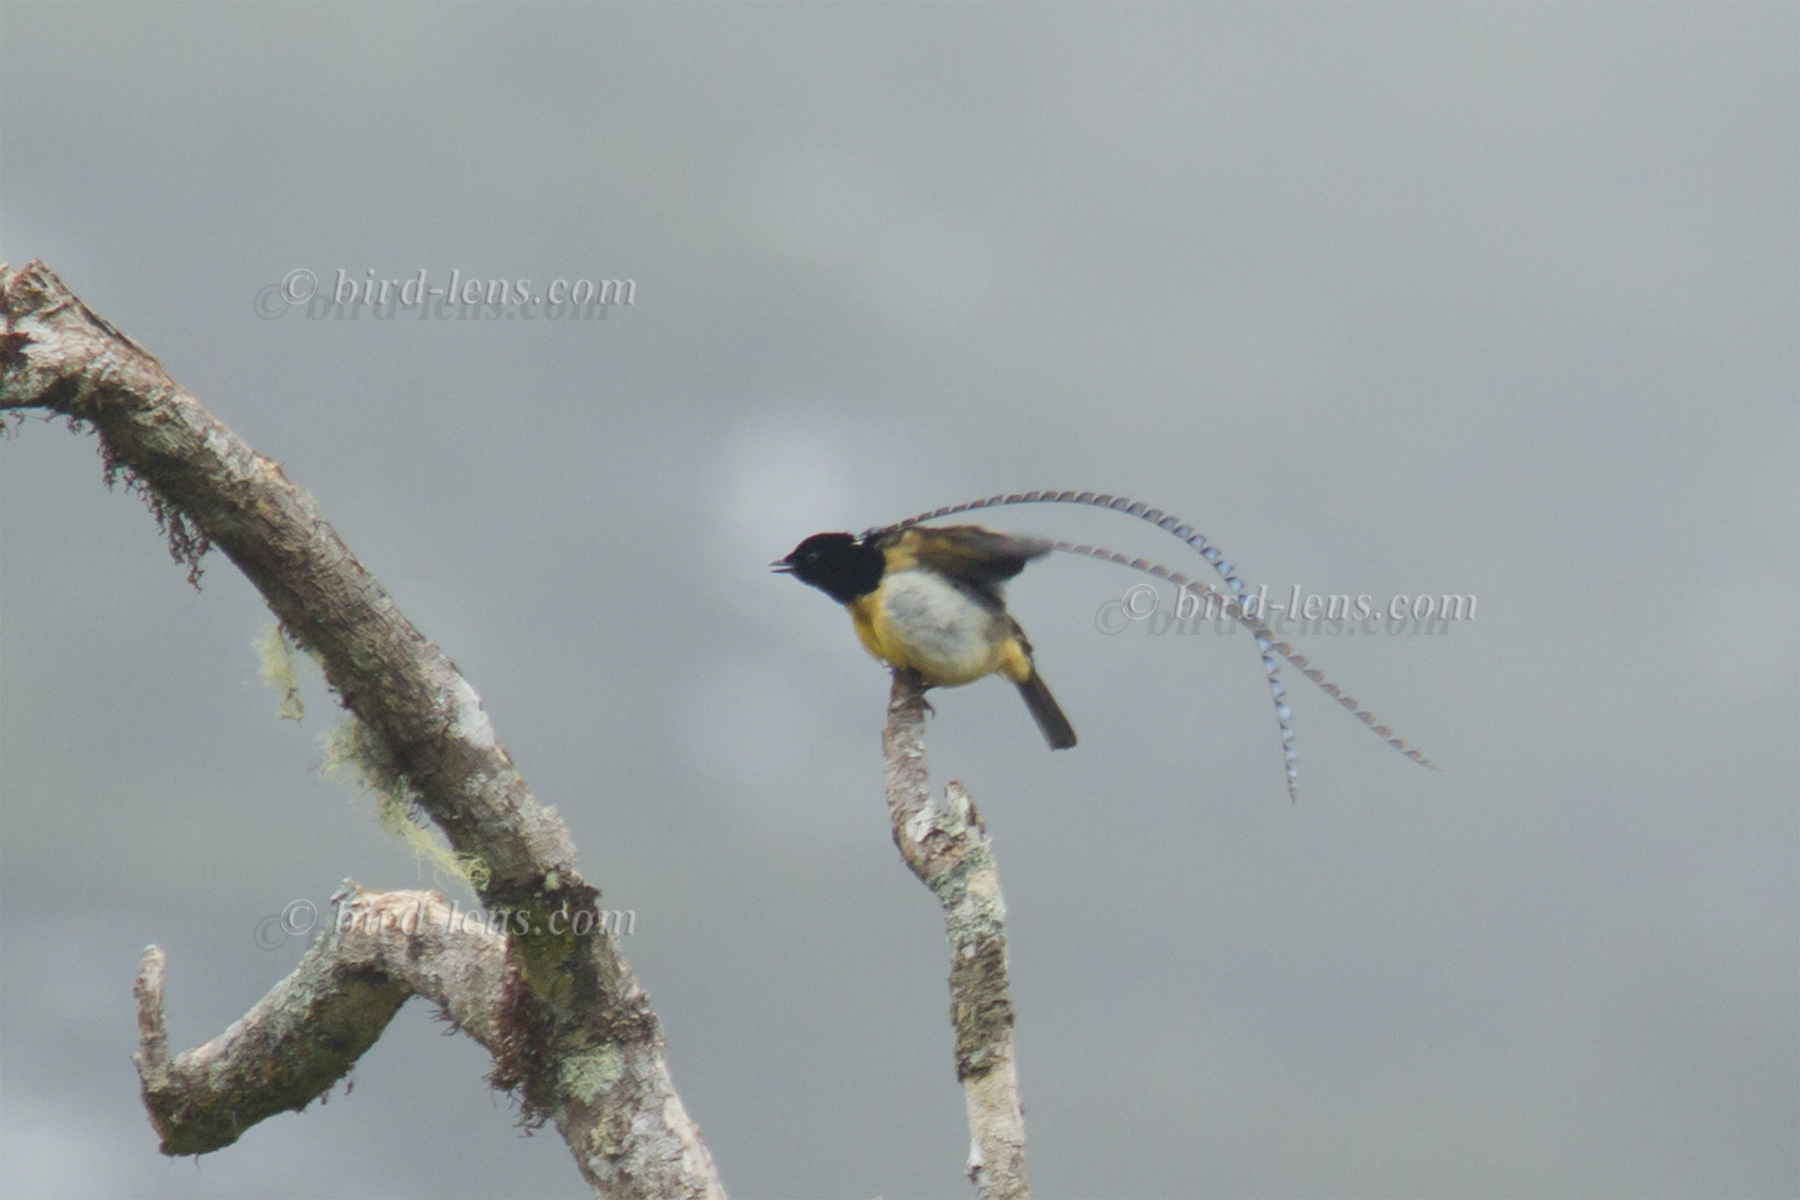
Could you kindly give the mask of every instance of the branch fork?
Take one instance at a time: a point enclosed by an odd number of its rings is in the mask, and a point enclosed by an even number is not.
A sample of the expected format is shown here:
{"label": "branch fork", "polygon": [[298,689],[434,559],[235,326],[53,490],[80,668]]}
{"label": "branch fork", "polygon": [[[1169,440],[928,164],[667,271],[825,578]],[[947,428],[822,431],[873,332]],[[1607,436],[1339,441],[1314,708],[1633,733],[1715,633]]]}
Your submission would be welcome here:
{"label": "branch fork", "polygon": [[[424,637],[344,543],[313,498],[182,389],[153,356],[89,309],[43,263],[0,266],[0,413],[37,409],[97,430],[108,480],[120,475],[145,498],[193,580],[208,549],[222,550],[259,590],[289,636],[319,658],[329,684],[366,733],[368,756],[442,830],[459,858],[477,864],[478,894],[487,908],[544,919],[562,908],[594,909],[599,893],[576,873],[574,840],[555,811],[538,802],[499,741],[477,693],[443,651]],[[553,1120],[595,1196],[704,1198],[724,1195],[713,1162],[669,1077],[659,1022],[611,936],[559,936],[534,930],[488,943],[467,930],[434,943],[432,932],[325,931],[298,971],[217,1039],[171,1059],[162,1020],[163,955],[147,950],[137,984],[144,1097],[168,1153],[197,1153],[229,1144],[255,1122],[323,1095],[377,1036],[408,994],[427,994],[496,1055],[495,1084],[517,1089],[527,1120]],[[421,953],[410,965],[399,947]]]}

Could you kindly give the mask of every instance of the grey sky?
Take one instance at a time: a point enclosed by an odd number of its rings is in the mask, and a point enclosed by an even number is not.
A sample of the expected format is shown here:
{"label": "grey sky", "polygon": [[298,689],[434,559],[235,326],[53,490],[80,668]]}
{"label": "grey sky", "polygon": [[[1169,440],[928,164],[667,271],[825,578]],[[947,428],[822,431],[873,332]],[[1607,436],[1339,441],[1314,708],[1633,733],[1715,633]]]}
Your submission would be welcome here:
{"label": "grey sky", "polygon": [[[993,681],[934,696],[933,774],[970,787],[994,837],[1007,897],[1032,1176],[1041,1195],[1786,1195],[1800,1191],[1799,405],[1800,11],[1790,5],[1126,6],[35,6],[1,8],[0,257],[38,258],[315,496],[354,550],[470,677],[525,778],[567,817],[607,902],[639,914],[626,950],[666,1024],[675,1079],[739,1196],[966,1195],[938,913],[890,845],[878,789],[885,679],[828,600],[765,569],[808,532],[861,528],[1000,490],[1069,486],[1127,493],[1184,515],[1273,593],[1473,593],[1479,615],[1440,634],[1312,635],[1300,648],[1446,770],[1420,771],[1295,678],[1301,802],[1287,802],[1266,686],[1247,638],[1099,631],[1094,615],[1137,580],[1073,558],[1032,565],[1010,594],[1082,745],[1051,757],[1011,690]],[[410,1007],[328,1106],[267,1123],[201,1163],[162,1161],[136,1095],[131,977],[146,942],[169,951],[172,1037],[191,1046],[242,1014],[304,948],[257,949],[257,920],[352,877],[382,888],[431,883],[346,789],[312,774],[335,710],[315,679],[304,725],[279,721],[250,646],[271,618],[225,559],[188,589],[137,499],[102,489],[92,440],[33,422],[0,451],[0,1193],[103,1196],[578,1194],[560,1138],[519,1136],[478,1051]],[[262,319],[256,296],[295,268],[360,277],[635,279],[636,301],[598,322]],[[1147,526],[1069,508],[1013,508],[989,524],[1110,544],[1197,573],[1204,564]]]}

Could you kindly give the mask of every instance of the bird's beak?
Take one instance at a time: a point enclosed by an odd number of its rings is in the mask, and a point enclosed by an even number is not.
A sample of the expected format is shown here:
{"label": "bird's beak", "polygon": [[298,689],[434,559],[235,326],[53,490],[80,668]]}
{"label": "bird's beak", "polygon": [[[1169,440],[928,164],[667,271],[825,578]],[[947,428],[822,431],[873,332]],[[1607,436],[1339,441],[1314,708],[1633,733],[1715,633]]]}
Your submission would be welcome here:
{"label": "bird's beak", "polygon": [[778,560],[770,564],[772,571],[776,573],[792,573],[792,565],[785,560]]}

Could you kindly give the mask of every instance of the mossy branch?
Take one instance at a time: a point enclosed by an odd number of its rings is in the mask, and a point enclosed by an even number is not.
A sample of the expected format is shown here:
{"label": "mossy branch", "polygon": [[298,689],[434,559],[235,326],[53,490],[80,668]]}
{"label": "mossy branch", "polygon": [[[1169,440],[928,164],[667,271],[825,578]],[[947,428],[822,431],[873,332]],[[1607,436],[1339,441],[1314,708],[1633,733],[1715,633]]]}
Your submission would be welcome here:
{"label": "mossy branch", "polygon": [[[500,743],[477,693],[443,651],[423,637],[339,537],[312,497],[186,393],[148,352],[89,309],[41,262],[15,269],[0,263],[0,412],[40,410],[97,432],[107,480],[121,477],[144,497],[195,581],[204,554],[217,547],[256,585],[294,644],[318,657],[330,686],[358,723],[358,763],[379,763],[399,797],[435,823],[461,862],[480,864],[471,874],[488,909],[540,914],[594,907],[599,893],[576,873],[574,840],[554,810],[538,803]],[[659,1023],[612,937],[514,933],[505,951],[519,986],[508,989],[494,1042],[497,1079],[517,1087],[528,1118],[554,1120],[596,1195],[702,1197],[722,1194],[712,1159],[668,1078]],[[396,992],[377,989],[359,995],[368,1019],[356,1027],[377,1037]],[[318,1079],[303,1072],[269,1099],[283,1107]],[[161,1026],[142,1051],[154,1072]],[[147,962],[143,989],[152,993],[161,965]]]}

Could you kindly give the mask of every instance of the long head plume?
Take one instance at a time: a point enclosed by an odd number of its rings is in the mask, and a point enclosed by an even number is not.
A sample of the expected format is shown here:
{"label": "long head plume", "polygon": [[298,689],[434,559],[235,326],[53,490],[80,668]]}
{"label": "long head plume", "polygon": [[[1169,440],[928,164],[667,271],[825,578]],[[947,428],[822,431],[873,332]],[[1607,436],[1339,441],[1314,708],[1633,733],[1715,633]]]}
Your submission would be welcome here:
{"label": "long head plume", "polygon": [[1173,514],[1123,496],[1071,490],[1009,493],[940,508],[875,530],[903,528],[955,514],[1008,505],[1034,503],[1070,503],[1105,509],[1143,520],[1165,530],[1199,553],[1223,580],[1226,592],[1201,583],[1153,562],[1100,547],[1061,541],[1053,543],[1057,551],[1103,560],[1144,572],[1199,596],[1219,596],[1224,600],[1223,611],[1248,629],[1255,638],[1270,687],[1281,736],[1289,799],[1297,801],[1298,759],[1285,685],[1279,677],[1280,661],[1287,661],[1401,754],[1429,769],[1440,769],[1420,752],[1408,745],[1309,662],[1273,633],[1259,615],[1244,613],[1245,586],[1229,560],[1197,530]]}

